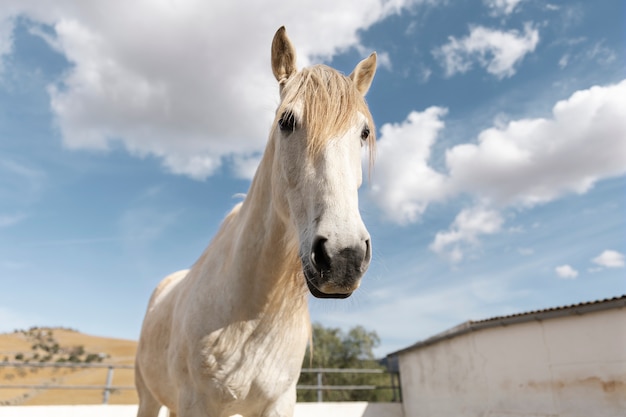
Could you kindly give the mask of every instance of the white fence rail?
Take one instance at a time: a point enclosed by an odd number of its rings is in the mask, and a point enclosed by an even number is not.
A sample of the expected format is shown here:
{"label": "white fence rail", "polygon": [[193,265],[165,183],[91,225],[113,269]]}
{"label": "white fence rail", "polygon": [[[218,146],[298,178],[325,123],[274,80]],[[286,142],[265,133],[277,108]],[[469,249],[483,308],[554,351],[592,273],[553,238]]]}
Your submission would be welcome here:
{"label": "white fence rail", "polygon": [[[401,398],[399,378],[398,374],[379,369],[346,369],[324,368],[305,368],[300,372],[316,374],[316,385],[298,385],[297,390],[315,390],[317,394],[317,402],[323,402],[324,392],[336,390],[350,391],[363,390],[393,390],[393,402],[400,402]],[[93,390],[102,391],[102,404],[108,404],[112,391],[135,390],[135,386],[112,385],[113,377],[115,369],[134,369],[133,365],[86,363],[46,363],[0,362],[0,367],[24,369],[41,368],[67,368],[72,369],[95,368],[107,368],[106,380],[103,385],[72,385],[48,383],[42,384],[32,384],[6,383],[0,384],[0,389],[74,390]],[[323,380],[323,374],[388,374],[390,378],[390,385],[324,385]]]}
{"label": "white fence rail", "polygon": [[50,390],[54,389],[67,390],[95,390],[103,392],[103,404],[108,404],[111,392],[118,390],[135,390],[135,386],[116,386],[112,385],[114,369],[134,369],[134,365],[87,363],[51,363],[45,362],[39,363],[35,362],[31,363],[19,362],[0,362],[0,367],[7,368],[27,369],[40,368],[61,368],[74,369],[97,368],[107,368],[106,378],[103,385],[78,385],[49,383],[39,384],[22,384],[16,383],[12,384],[0,383],[0,389],[23,389]]}
{"label": "white fence rail", "polygon": [[[326,368],[303,368],[300,374],[316,374],[316,385],[309,385],[301,384],[297,386],[297,390],[315,390],[317,393],[317,402],[323,402],[323,392],[335,390],[346,391],[373,390],[391,390],[393,394],[393,402],[400,402],[401,398],[399,374],[380,369],[348,369]],[[323,374],[384,374],[389,375],[389,385],[325,385],[323,382]]]}

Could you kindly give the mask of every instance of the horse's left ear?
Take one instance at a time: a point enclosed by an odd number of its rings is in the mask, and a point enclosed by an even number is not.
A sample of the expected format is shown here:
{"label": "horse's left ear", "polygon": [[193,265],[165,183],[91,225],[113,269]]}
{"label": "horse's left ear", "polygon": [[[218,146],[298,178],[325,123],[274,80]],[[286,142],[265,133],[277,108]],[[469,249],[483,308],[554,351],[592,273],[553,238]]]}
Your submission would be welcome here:
{"label": "horse's left ear", "polygon": [[296,54],[295,49],[287,36],[285,27],[283,26],[277,30],[272,42],[271,53],[271,61],[273,73],[278,82],[282,84],[292,75],[297,72],[296,63]]}
{"label": "horse's left ear", "polygon": [[377,57],[374,51],[368,58],[366,58],[359,63],[349,77],[354,83],[358,91],[364,96],[369,89],[375,74],[376,70],[376,65]]}

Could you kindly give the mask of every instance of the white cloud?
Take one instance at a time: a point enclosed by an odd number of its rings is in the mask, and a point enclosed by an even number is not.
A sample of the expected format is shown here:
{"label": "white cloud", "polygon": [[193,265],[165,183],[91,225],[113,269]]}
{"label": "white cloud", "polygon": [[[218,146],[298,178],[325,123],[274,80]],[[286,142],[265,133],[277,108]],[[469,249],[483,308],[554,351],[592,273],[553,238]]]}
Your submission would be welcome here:
{"label": "white cloud", "polygon": [[494,210],[477,207],[462,210],[456,217],[453,223],[448,231],[437,233],[434,240],[430,245],[430,249],[439,254],[448,258],[453,262],[458,262],[463,259],[466,251],[479,243],[478,237],[482,235],[493,234],[499,232],[504,221],[500,213]]}
{"label": "white cloud", "polygon": [[256,153],[251,155],[234,155],[233,162],[234,170],[238,178],[245,179],[253,177],[260,162],[262,158],[262,153]]}
{"label": "white cloud", "polygon": [[402,124],[386,124],[381,127],[381,136],[377,145],[377,159],[372,180],[371,193],[373,200],[389,218],[399,223],[415,222],[425,210],[430,202],[442,199],[446,194],[445,177],[428,166],[432,146],[435,142],[439,131],[445,126],[441,119],[448,110],[438,107],[431,107],[423,112],[412,112]]}
{"label": "white cloud", "polygon": [[569,265],[565,265],[559,266],[555,268],[555,271],[558,276],[558,277],[566,279],[573,279],[577,277],[579,273],[578,272],[578,271],[573,268]]}
{"label": "white cloud", "polygon": [[[121,144],[133,155],[156,155],[170,171],[198,178],[209,176],[233,155],[251,155],[263,149],[278,96],[276,84],[270,71],[270,46],[273,34],[283,24],[297,48],[300,66],[309,65],[312,59],[326,58],[351,47],[361,47],[358,31],[421,0],[366,0],[358,3],[348,0],[309,0],[297,2],[270,1],[224,2],[200,2],[194,1],[154,2],[145,8],[142,3],[124,1],[88,2],[77,0],[60,0],[54,3],[31,0],[5,0],[0,15],[0,60],[12,52],[13,22],[16,16],[26,17],[26,24],[35,26],[31,33],[41,36],[71,63],[62,80],[49,87],[52,109],[62,133],[64,145],[72,149],[108,150],[113,142]],[[385,53],[381,51],[382,64],[391,65]],[[48,25],[53,31],[37,29],[37,25]]]}
{"label": "white cloud", "polygon": [[513,13],[517,6],[523,0],[484,0],[484,2],[489,9],[491,10],[491,14],[495,16],[506,15]]}
{"label": "white cloud", "polygon": [[617,54],[610,48],[605,46],[603,40],[594,45],[592,49],[587,52],[587,59],[592,60],[602,65],[606,65],[614,62],[617,58]]}
{"label": "white cloud", "polygon": [[[617,52],[611,48],[605,45],[605,41],[600,41],[593,43],[585,37],[577,37],[558,41],[557,44],[566,46],[567,50],[558,62],[558,66],[563,69],[573,64],[577,64],[583,61],[589,63],[593,62],[596,65],[602,67],[611,67],[618,57]],[[583,46],[580,44],[586,44]]]}
{"label": "white cloud", "polygon": [[434,56],[438,59],[445,70],[447,76],[452,76],[458,73],[464,73],[470,70],[475,62],[499,79],[513,76],[516,71],[515,67],[523,60],[526,55],[534,51],[539,41],[539,31],[527,22],[524,27],[523,34],[516,30],[502,31],[491,29],[481,26],[470,27],[470,35],[457,40],[454,36],[449,37],[449,42],[433,51]]}
{"label": "white cloud", "polygon": [[[445,164],[448,172],[436,172],[429,164],[433,146],[444,129],[445,108],[432,107],[422,112],[413,112],[402,124],[383,124],[370,196],[388,218],[400,224],[418,221],[430,203],[466,194],[492,211],[510,207],[529,207],[554,200],[571,193],[585,193],[599,180],[626,174],[626,80],[614,85],[598,86],[576,92],[569,98],[555,104],[551,118],[520,119],[501,123],[480,133],[477,142],[455,145],[446,151]],[[462,222],[463,216],[455,222],[449,231],[440,232],[431,247],[437,252],[457,261],[463,258],[466,239],[458,222]],[[477,241],[481,234],[497,233],[502,229],[498,228],[488,233],[475,233],[470,241]],[[462,213],[473,213],[473,208]]]}
{"label": "white cloud", "polygon": [[389,217],[399,223],[417,221],[429,203],[462,194],[503,207],[510,205],[529,206],[554,200],[571,192],[582,193],[587,191],[599,180],[626,174],[626,80],[614,85],[598,86],[577,92],[554,106],[551,118],[520,119],[481,131],[477,143],[466,143],[453,146],[446,151],[446,173],[438,173],[428,164],[432,149],[444,127],[445,108],[432,107],[422,112],[413,112],[402,124],[387,124],[382,126],[372,188],[374,199]]}
{"label": "white cloud", "polygon": [[13,19],[3,19],[0,13],[0,81],[3,71],[3,55],[9,55],[13,50],[13,38],[14,24]]}
{"label": "white cloud", "polygon": [[419,69],[418,73],[418,76],[421,83],[427,83],[432,75],[433,73],[432,69],[429,68],[425,66],[423,66]]}
{"label": "white cloud", "polygon": [[552,118],[523,119],[509,122],[505,128],[492,128],[482,131],[479,135],[477,144],[460,144],[447,151],[446,162],[453,185],[456,189],[503,205],[510,204],[530,205],[551,201],[570,192],[585,193],[600,179],[623,175],[626,171],[626,79],[619,84],[601,87],[594,87],[574,93],[569,99],[558,102],[553,109]]}
{"label": "white cloud", "polygon": [[608,268],[623,268],[625,265],[625,258],[623,254],[619,252],[612,250],[606,250],[596,257],[592,259],[592,262],[603,267]]}

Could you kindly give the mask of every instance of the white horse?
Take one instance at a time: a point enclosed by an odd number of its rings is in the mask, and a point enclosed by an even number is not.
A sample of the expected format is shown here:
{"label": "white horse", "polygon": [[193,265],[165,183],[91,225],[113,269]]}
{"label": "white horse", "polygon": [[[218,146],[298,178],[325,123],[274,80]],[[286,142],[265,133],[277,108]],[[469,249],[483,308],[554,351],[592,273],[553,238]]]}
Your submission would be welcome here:
{"label": "white horse", "polygon": [[359,63],[349,77],[321,64],[297,72],[294,49],[282,26],[273,37],[271,59],[273,73],[279,84],[281,99],[264,154],[246,197],[226,218],[214,239],[191,269],[174,273],[163,280],[152,294],[143,324],[136,359],[136,384],[140,401],[138,417],[156,417],[162,404],[169,408],[171,416],[189,417],[210,416],[292,416],[296,398],[296,385],[310,333],[307,291],[320,298],[346,298],[357,289],[370,261],[372,250],[370,238],[358,210],[358,189],[362,183],[361,148],[368,145],[371,153],[375,142],[373,121],[364,99],[376,70],[376,57],[374,53]]}

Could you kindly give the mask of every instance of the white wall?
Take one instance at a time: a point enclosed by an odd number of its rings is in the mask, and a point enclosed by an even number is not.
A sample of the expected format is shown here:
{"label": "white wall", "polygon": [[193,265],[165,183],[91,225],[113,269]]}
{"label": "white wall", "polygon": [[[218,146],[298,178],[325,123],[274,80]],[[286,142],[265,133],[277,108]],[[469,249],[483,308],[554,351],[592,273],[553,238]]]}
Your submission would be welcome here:
{"label": "white wall", "polygon": [[403,417],[402,410],[402,405],[399,403],[378,403],[356,402],[331,402],[327,403],[297,403],[294,415],[294,417]]}
{"label": "white wall", "polygon": [[[137,412],[137,405],[85,405],[83,406],[14,406],[0,407],[0,417],[135,417]],[[297,403],[294,416],[295,417],[402,417],[402,411],[401,404],[397,403],[340,402],[342,403]],[[158,417],[163,417],[167,415],[164,407]]]}
{"label": "white wall", "polygon": [[399,358],[405,417],[469,417],[473,416],[506,417],[512,416],[555,417],[626,417],[626,307],[581,315],[549,319],[478,330],[430,345],[400,353]]}

